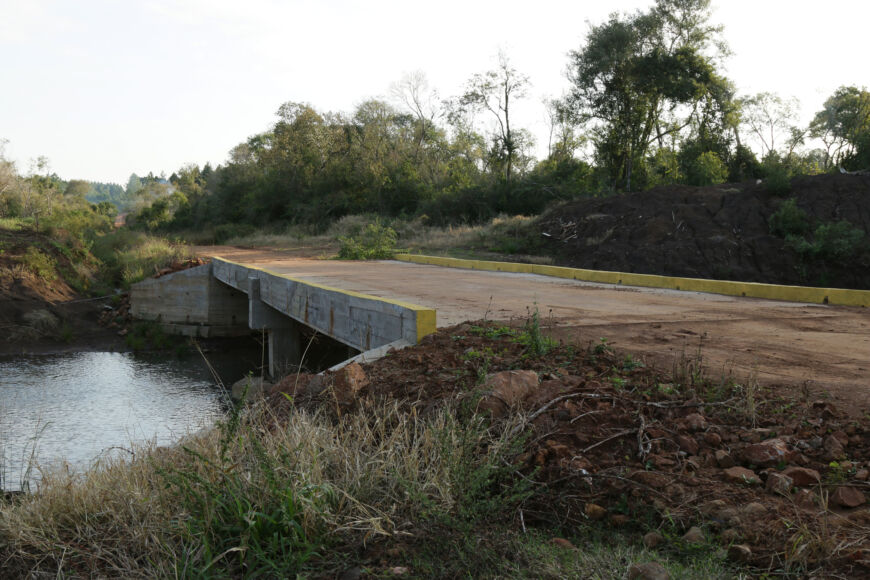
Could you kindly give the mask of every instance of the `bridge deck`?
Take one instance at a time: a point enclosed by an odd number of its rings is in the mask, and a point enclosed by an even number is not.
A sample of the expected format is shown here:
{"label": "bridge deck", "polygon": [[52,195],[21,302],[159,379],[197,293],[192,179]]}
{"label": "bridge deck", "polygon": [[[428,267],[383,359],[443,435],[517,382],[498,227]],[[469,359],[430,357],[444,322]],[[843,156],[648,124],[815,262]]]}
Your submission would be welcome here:
{"label": "bridge deck", "polygon": [[586,344],[605,336],[612,345],[670,365],[676,356],[697,354],[699,347],[708,371],[716,373],[733,370],[738,376],[752,374],[764,382],[802,384],[805,380],[866,406],[870,405],[870,311],[864,308],[814,305],[732,297],[690,292],[610,286],[525,274],[472,271],[388,261],[372,262],[347,262],[286,257],[279,252],[220,248],[216,253],[228,259],[324,285],[435,308],[439,328],[474,319],[507,320],[525,318],[529,308],[537,307],[542,317],[552,319],[556,336]]}

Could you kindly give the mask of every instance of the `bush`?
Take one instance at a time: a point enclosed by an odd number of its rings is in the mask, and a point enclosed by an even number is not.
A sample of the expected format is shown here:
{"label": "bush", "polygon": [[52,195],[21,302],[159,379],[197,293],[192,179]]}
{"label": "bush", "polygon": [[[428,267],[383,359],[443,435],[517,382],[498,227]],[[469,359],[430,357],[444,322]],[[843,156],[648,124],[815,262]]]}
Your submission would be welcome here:
{"label": "bush", "polygon": [[814,242],[816,254],[823,258],[835,261],[843,261],[855,255],[864,236],[865,232],[844,219],[839,221],[821,224],[814,232]]}
{"label": "bush", "polygon": [[339,253],[339,259],[363,260],[376,259],[389,259],[393,257],[397,240],[397,234],[392,228],[382,225],[377,221],[374,223],[368,224],[358,238],[352,237],[339,237],[338,239],[341,245]]}
{"label": "bush", "polygon": [[783,238],[787,238],[788,236],[803,235],[809,232],[810,227],[807,213],[802,209],[797,206],[796,199],[792,198],[782,202],[776,212],[771,215],[768,221],[770,233]]}
{"label": "bush", "polygon": [[762,164],[762,168],[764,173],[764,185],[768,193],[775,195],[785,195],[791,191],[791,173],[788,166],[776,153],[767,155]]}
{"label": "bush", "polygon": [[21,259],[22,264],[28,268],[32,273],[45,280],[52,281],[57,278],[56,263],[52,257],[40,250],[31,246]]}
{"label": "bush", "polygon": [[726,182],[728,175],[728,169],[716,153],[711,151],[707,151],[700,154],[690,165],[687,177],[690,185],[705,186],[720,184]]}

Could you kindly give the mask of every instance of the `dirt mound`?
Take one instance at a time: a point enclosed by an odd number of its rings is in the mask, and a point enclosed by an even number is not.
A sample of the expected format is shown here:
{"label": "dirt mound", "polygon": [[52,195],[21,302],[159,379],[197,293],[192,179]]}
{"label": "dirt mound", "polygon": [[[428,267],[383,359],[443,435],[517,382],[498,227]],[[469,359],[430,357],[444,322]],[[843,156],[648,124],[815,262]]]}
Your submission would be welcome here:
{"label": "dirt mound", "polygon": [[[528,416],[528,432],[515,460],[519,476],[546,483],[546,491],[522,508],[527,525],[538,520],[567,527],[593,522],[662,543],[663,550],[719,551],[740,562],[764,570],[835,573],[851,577],[870,573],[870,513],[865,502],[870,472],[870,430],[859,421],[851,421],[828,402],[799,396],[791,399],[776,397],[755,387],[701,379],[688,366],[677,376],[669,376],[598,344],[586,349],[558,345],[537,356],[534,346],[546,345],[522,330],[478,322],[445,329],[415,347],[392,353],[377,362],[322,377],[303,376],[288,383],[297,405],[316,400],[338,411],[382,397],[404,401],[413,414],[426,414],[445,404],[499,418],[516,409]],[[271,400],[277,408],[295,403],[276,392]]]}
{"label": "dirt mound", "polygon": [[561,206],[542,216],[539,224],[548,250],[554,254],[560,265],[584,268],[650,274],[757,282],[870,289],[870,255],[866,234],[861,244],[851,244],[835,258],[805,247],[803,253],[796,247],[800,244],[772,234],[768,221],[786,199],[793,198],[809,218],[807,241],[813,242],[812,231],[820,225],[845,220],[866,233],[870,230],[870,176],[837,174],[803,177],[792,180],[790,192],[777,195],[770,193],[766,183],[730,184],[710,187],[666,186],[644,192],[577,201]]}

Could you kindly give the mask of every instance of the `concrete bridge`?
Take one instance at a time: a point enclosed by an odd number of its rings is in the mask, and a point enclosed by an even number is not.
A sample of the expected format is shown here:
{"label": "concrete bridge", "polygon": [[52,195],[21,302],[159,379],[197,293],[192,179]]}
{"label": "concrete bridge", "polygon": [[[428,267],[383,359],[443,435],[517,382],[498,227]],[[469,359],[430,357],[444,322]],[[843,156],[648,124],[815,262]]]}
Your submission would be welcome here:
{"label": "concrete bridge", "polygon": [[870,407],[867,371],[870,367],[870,291],[780,286],[579,270],[536,265],[459,260],[418,256],[398,256],[399,261],[359,262],[297,258],[279,250],[222,247],[199,249],[200,254],[218,255],[210,265],[143,282],[133,288],[133,315],[160,322],[169,331],[198,336],[213,336],[264,330],[269,334],[271,367],[282,360],[294,361],[299,348],[299,331],[307,326],[360,352],[394,343],[411,344],[435,329],[435,307],[439,328],[471,320],[522,321],[531,309],[538,309],[550,334],[581,347],[606,336],[608,344],[666,368],[701,348],[706,369],[731,373],[765,383],[798,385],[810,382],[859,409]]}
{"label": "concrete bridge", "polygon": [[319,284],[214,257],[210,263],[135,284],[131,291],[131,313],[134,318],[158,322],[167,333],[199,337],[236,336],[247,334],[253,330],[264,331],[268,336],[269,373],[274,376],[277,370],[288,363],[298,364],[301,358],[303,325],[348,346],[351,355],[380,348],[413,344],[436,329],[435,310],[406,302],[373,296]]}

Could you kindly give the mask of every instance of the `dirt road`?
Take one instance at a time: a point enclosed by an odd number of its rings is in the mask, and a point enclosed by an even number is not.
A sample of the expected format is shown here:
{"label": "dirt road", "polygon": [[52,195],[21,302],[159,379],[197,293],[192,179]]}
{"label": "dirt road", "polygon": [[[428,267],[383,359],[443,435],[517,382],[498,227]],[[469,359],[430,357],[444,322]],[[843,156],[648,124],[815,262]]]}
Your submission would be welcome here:
{"label": "dirt road", "polygon": [[534,275],[471,271],[389,261],[355,262],[304,259],[277,251],[213,247],[199,249],[203,255],[213,255],[334,287],[416,303],[436,309],[439,328],[475,319],[506,320],[524,319],[536,306],[543,319],[551,320],[553,335],[585,345],[605,337],[610,345],[670,369],[676,359],[701,355],[707,373],[733,373],[740,381],[756,377],[761,383],[789,388],[808,388],[814,397],[826,392],[857,414],[870,409],[870,310],[859,308],[801,304],[696,293],[602,285]]}

